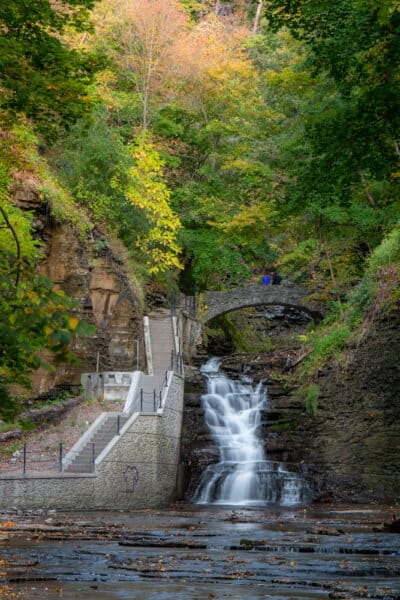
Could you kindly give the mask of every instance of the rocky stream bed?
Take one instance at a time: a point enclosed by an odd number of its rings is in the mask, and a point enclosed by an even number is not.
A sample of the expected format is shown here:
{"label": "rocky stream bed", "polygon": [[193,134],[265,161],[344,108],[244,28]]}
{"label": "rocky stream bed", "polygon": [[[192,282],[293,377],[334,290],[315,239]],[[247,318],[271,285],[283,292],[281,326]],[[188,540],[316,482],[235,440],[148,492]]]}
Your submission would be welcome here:
{"label": "rocky stream bed", "polygon": [[400,534],[384,532],[383,522],[391,521],[397,507],[345,506],[315,506],[286,509],[273,507],[255,510],[237,510],[178,504],[170,509],[124,512],[58,514],[54,512],[1,514],[0,532],[2,539],[0,549],[2,598],[83,600],[150,599],[166,600],[181,599],[245,598],[250,600],[262,598],[312,600],[333,598],[347,600],[366,598],[377,600],[398,600],[400,596]]}

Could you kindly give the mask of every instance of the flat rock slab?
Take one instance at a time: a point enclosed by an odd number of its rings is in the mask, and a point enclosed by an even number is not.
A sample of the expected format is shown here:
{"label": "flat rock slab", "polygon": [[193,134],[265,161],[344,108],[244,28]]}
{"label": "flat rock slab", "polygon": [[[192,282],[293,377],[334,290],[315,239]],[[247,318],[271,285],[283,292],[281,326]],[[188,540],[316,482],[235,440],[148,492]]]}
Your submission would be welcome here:
{"label": "flat rock slab", "polygon": [[47,514],[24,517],[21,513],[3,517],[16,524],[7,531],[10,538],[7,546],[0,546],[4,584],[10,587],[15,598],[34,600],[76,600],[130,600],[134,599],[195,600],[233,598],[282,600],[290,597],[299,600],[323,600],[329,598],[396,600],[400,597],[399,535],[373,531],[375,527],[389,521],[392,509],[368,509],[353,507],[347,512],[342,512],[336,507],[267,507],[256,510],[183,506],[173,510],[55,515],[53,523],[46,523]]}

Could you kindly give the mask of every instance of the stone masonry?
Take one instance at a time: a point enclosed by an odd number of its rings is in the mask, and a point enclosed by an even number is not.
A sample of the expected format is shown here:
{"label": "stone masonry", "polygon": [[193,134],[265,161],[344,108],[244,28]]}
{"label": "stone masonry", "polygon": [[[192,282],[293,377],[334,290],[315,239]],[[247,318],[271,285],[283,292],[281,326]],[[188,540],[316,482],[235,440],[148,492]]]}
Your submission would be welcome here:
{"label": "stone masonry", "polygon": [[234,288],[227,291],[219,291],[205,292],[204,297],[204,302],[205,306],[201,314],[201,321],[204,323],[220,315],[242,308],[260,305],[272,305],[291,306],[296,307],[310,314],[314,320],[321,320],[321,307],[309,301],[307,297],[309,293],[306,289],[287,280],[283,280],[280,285],[268,285],[252,284],[239,288]]}

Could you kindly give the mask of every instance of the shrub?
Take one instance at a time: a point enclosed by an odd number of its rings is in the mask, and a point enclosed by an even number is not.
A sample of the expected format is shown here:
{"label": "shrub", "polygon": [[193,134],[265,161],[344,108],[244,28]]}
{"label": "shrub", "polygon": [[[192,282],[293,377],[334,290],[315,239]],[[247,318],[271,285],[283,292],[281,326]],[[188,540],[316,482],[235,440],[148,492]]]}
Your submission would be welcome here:
{"label": "shrub", "polygon": [[306,388],[305,401],[305,406],[308,414],[315,416],[317,412],[319,392],[319,386],[316,384],[311,384]]}

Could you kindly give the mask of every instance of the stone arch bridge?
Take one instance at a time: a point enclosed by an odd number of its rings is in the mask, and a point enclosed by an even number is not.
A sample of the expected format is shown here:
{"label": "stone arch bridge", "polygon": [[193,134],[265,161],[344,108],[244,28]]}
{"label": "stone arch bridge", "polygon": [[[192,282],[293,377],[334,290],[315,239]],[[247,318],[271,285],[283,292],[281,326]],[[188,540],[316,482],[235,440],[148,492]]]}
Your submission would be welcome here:
{"label": "stone arch bridge", "polygon": [[303,287],[295,284],[288,280],[284,280],[278,285],[274,285],[270,284],[266,286],[259,284],[252,284],[245,286],[224,291],[209,291],[204,293],[204,298],[205,308],[200,318],[201,322],[205,323],[216,317],[241,308],[250,307],[260,305],[275,305],[293,307],[308,313],[315,321],[321,320],[322,316],[321,306],[308,301],[309,292]]}

